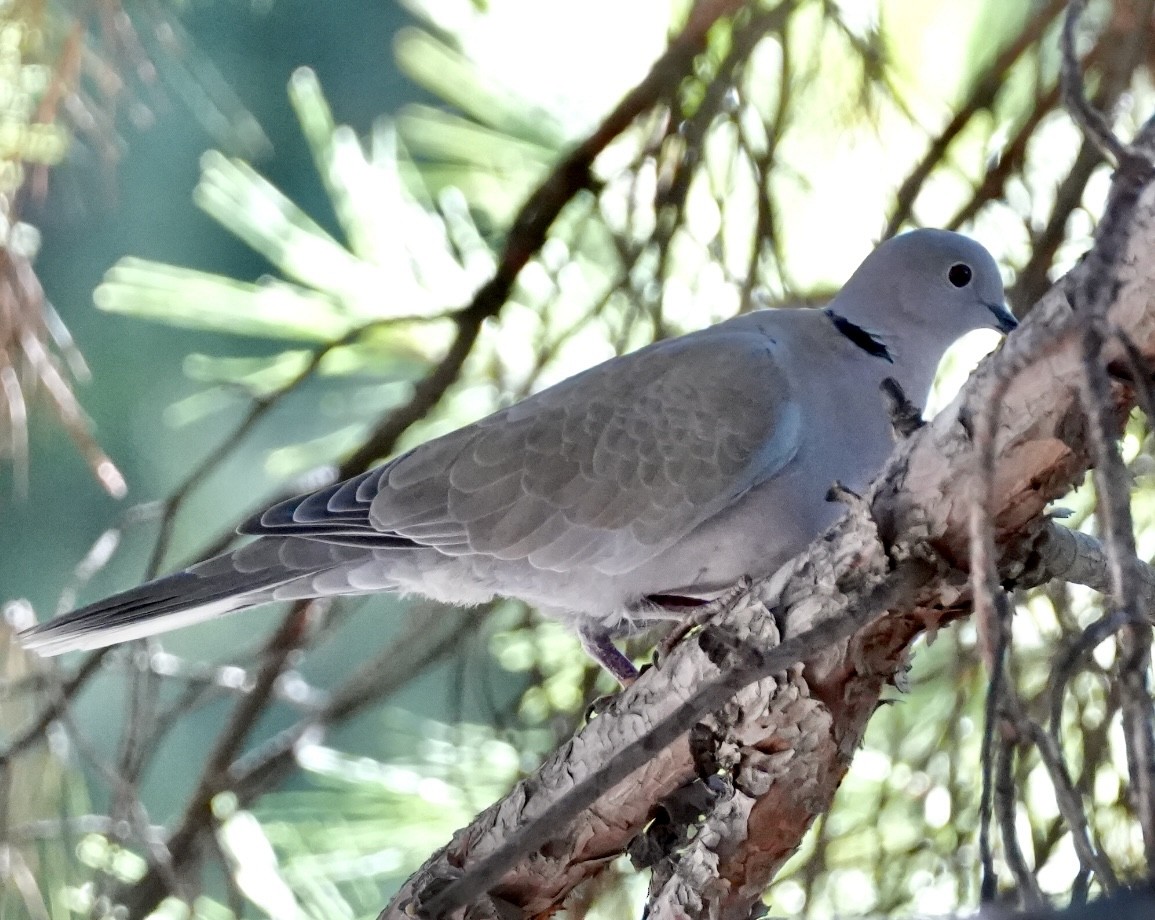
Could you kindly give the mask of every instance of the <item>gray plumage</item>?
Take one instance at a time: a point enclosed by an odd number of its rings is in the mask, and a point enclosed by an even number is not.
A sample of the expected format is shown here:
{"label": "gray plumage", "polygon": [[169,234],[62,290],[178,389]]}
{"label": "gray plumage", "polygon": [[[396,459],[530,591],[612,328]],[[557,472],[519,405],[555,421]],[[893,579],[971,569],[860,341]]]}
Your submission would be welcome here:
{"label": "gray plumage", "polygon": [[716,595],[744,576],[769,575],[841,515],[825,496],[835,479],[854,490],[863,490],[893,447],[891,420],[879,386],[894,377],[909,399],[924,405],[940,356],[958,337],[975,328],[1013,329],[996,264],[979,244],[951,232],[922,229],[887,241],[868,257],[825,310],[771,310],[752,313],[612,359],[345,482],[275,505],[239,528],[258,539],[234,551],[79,610],[21,634],[22,644],[45,654],[98,647],[148,635],[270,601],[387,591],[412,592],[450,603],[476,604],[500,595],[520,598],[583,628],[603,663],[626,678],[604,638],[624,620]]}

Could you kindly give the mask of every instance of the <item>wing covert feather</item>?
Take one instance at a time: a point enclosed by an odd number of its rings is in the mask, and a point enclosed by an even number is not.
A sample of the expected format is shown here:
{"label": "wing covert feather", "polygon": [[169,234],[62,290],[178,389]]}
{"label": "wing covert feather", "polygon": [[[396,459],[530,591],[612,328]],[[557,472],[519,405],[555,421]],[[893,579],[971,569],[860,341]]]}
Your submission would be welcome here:
{"label": "wing covert feather", "polygon": [[667,548],[753,486],[775,475],[796,453],[801,434],[799,412],[768,336],[755,331],[727,331],[724,326],[700,334],[666,341],[602,364],[462,429],[426,443],[360,477],[275,506],[246,525],[245,532],[293,534],[323,541],[328,530],[371,542],[375,533],[395,545],[399,538],[453,555],[483,554],[502,559],[527,559],[534,567],[559,571],[590,565],[609,575],[628,571]]}

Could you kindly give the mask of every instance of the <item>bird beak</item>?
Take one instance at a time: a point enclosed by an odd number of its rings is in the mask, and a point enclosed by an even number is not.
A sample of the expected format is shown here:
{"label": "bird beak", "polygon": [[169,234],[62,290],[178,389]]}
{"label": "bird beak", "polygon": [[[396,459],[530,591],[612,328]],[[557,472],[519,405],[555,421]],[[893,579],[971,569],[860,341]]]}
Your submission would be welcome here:
{"label": "bird beak", "polygon": [[987,303],[985,305],[994,317],[994,328],[1006,335],[1018,327],[1018,322],[1007,306],[1003,304],[993,304]]}

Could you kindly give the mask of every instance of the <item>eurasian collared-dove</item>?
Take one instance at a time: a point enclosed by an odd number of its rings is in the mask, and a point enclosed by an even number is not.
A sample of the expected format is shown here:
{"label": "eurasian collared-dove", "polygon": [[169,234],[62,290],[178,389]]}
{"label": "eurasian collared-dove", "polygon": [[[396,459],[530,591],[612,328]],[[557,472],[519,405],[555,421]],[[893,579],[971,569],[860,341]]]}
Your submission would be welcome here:
{"label": "eurasian collared-dove", "polygon": [[48,655],[135,639],[271,601],[386,591],[411,592],[452,603],[477,604],[499,595],[520,598],[579,627],[590,652],[621,680],[635,672],[608,638],[632,618],[651,619],[718,595],[743,577],[769,574],[799,552],[842,512],[825,498],[834,481],[862,491],[893,447],[891,416],[879,386],[890,376],[910,399],[924,402],[943,352],[964,333],[979,328],[1014,329],[996,263],[981,245],[951,232],[923,229],[890,239],[868,257],[826,309],[768,310],[749,314],[612,359],[454,432],[441,436],[353,479],[275,505],[239,528],[258,538],[246,546],[63,616],[20,635],[23,645]]}

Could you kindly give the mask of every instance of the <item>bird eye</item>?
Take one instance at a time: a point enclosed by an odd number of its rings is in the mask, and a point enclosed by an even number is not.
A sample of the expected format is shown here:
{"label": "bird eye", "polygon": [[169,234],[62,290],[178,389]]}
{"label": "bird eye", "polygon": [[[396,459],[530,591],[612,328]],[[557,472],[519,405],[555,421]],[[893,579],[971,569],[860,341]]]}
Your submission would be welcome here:
{"label": "bird eye", "polygon": [[973,275],[972,270],[969,266],[963,263],[956,263],[949,268],[948,275],[948,281],[957,288],[964,288],[971,280]]}

